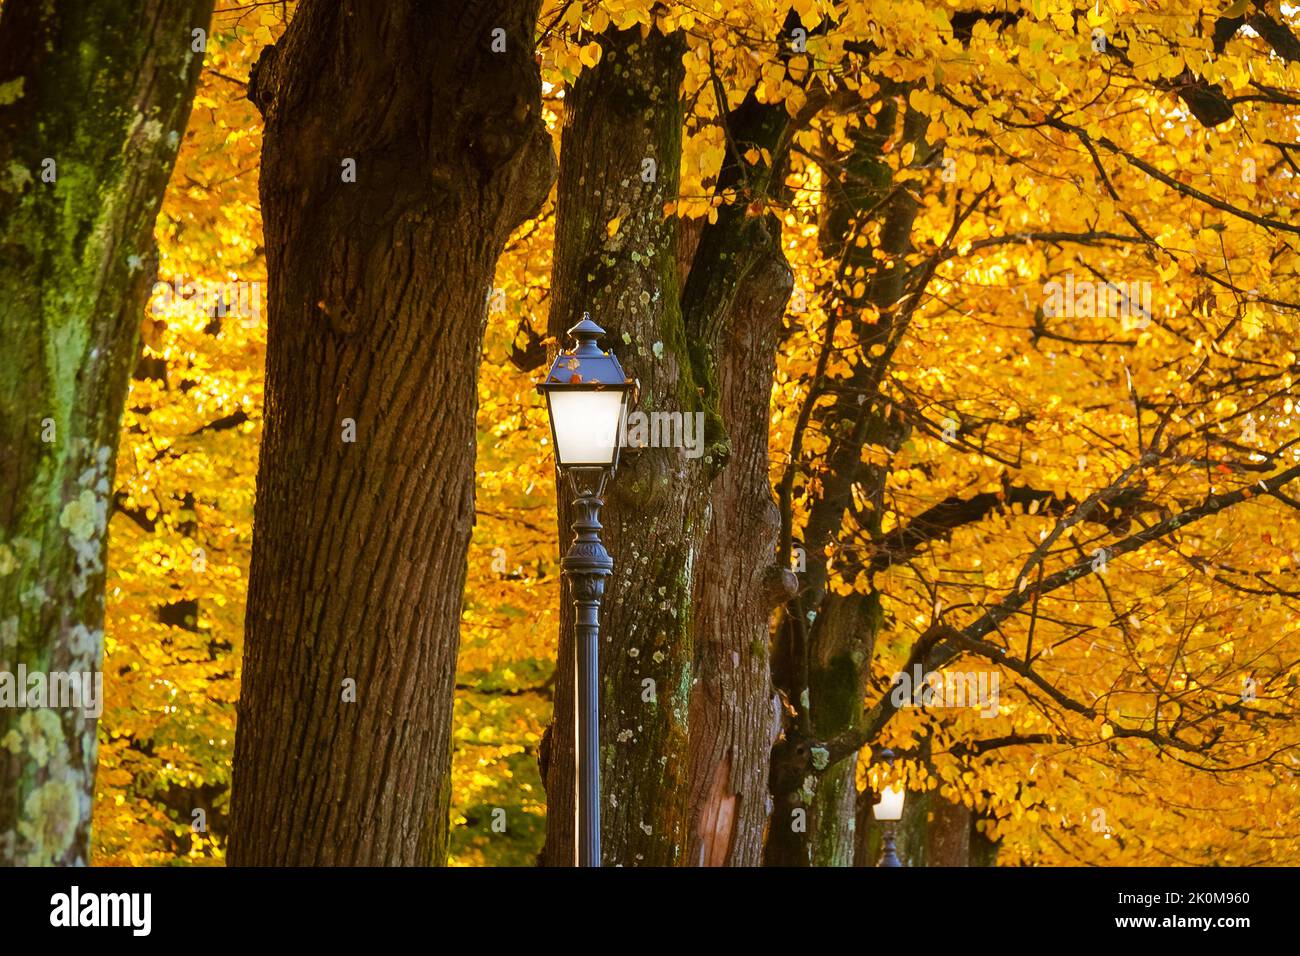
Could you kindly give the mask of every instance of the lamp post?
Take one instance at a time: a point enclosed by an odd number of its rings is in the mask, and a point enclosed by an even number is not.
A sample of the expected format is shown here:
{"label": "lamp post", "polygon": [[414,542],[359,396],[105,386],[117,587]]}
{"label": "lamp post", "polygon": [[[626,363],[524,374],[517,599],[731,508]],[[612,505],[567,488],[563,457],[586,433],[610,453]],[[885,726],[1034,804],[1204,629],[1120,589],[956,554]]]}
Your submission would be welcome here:
{"label": "lamp post", "polygon": [[612,573],[613,560],[601,541],[599,514],[606,482],[617,466],[621,431],[634,387],[612,352],[603,351],[596,343],[605,332],[585,312],[582,320],[568,331],[577,343],[573,350],[558,354],[539,390],[546,396],[557,467],[568,480],[574,495],[573,542],[560,564],[570,583],[575,606],[576,768],[577,866],[600,867],[599,690],[598,646],[600,609],[607,577]]}
{"label": "lamp post", "polygon": [[[905,792],[901,784],[893,784],[882,792],[880,801],[873,806],[873,817],[882,824],[883,838],[882,856],[878,867],[899,867],[903,865],[896,851],[896,838],[895,829],[902,816],[905,802]],[[884,749],[880,756],[892,768],[894,753],[889,749]]]}

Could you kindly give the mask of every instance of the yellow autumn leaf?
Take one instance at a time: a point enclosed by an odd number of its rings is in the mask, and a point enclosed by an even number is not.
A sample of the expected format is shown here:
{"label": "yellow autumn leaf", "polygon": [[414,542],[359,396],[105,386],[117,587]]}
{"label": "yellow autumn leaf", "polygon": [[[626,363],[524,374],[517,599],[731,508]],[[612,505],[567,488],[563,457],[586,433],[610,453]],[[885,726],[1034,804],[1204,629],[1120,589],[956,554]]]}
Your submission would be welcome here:
{"label": "yellow autumn leaf", "polygon": [[602,55],[602,48],[598,42],[593,41],[580,48],[579,53],[580,62],[585,66],[590,68],[595,66],[600,62]]}

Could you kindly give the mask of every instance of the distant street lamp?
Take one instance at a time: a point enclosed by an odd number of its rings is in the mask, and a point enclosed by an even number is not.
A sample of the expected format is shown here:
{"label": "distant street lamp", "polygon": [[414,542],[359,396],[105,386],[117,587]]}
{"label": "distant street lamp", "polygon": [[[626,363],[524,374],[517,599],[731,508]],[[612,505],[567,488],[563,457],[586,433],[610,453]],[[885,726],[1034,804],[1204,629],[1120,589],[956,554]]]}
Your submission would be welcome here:
{"label": "distant street lamp", "polygon": [[[896,851],[896,838],[895,829],[902,816],[905,802],[905,792],[901,784],[894,784],[884,790],[878,803],[873,806],[873,817],[882,824],[883,838],[883,852],[878,867],[899,867],[903,865]],[[880,755],[887,765],[892,767],[894,754],[891,749],[884,749]]]}
{"label": "distant street lamp", "polygon": [[576,612],[575,645],[575,680],[577,700],[576,761],[577,865],[584,867],[600,867],[599,668],[598,663],[599,614],[607,577],[612,573],[613,560],[601,542],[599,514],[607,481],[617,466],[621,433],[634,388],[612,352],[603,351],[596,343],[605,332],[584,313],[582,320],[568,331],[578,343],[573,350],[558,354],[539,390],[546,396],[557,467],[569,479],[574,495],[574,541],[560,564],[570,581]]}

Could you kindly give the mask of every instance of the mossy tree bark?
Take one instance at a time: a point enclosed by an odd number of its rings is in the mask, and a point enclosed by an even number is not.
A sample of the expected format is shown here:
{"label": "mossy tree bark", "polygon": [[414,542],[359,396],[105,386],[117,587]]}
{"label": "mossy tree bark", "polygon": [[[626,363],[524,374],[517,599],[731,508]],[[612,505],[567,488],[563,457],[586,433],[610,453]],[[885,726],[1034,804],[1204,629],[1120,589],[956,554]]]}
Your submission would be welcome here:
{"label": "mossy tree bark", "polygon": [[269,279],[265,429],[260,463],[233,790],[230,860],[239,865],[430,864],[445,859],[449,794],[450,726],[466,556],[474,514],[476,379],[494,264],[511,230],[538,211],[554,179],[554,158],[540,112],[540,80],[533,53],[538,2],[369,3],[304,0],[280,43],[264,52],[250,80],[250,96],[267,118],[261,184]]}
{"label": "mossy tree bark", "polygon": [[[602,759],[604,863],[631,865],[755,862],[766,816],[764,785],[772,712],[767,671],[767,637],[772,598],[775,524],[766,476],[766,415],[776,331],[791,282],[774,216],[745,214],[747,203],[776,180],[768,170],[747,166],[753,193],[721,209],[717,222],[689,230],[663,210],[676,197],[683,125],[681,37],[626,31],[604,35],[602,63],[581,75],[565,105],[550,332],[558,337],[587,309],[609,331],[609,344],[642,386],[638,411],[703,417],[695,448],[655,447],[626,451],[605,508],[606,542],[617,563],[606,594],[602,638]],[[561,632],[556,714],[547,743],[548,838],[543,860],[562,865],[572,861],[573,795],[571,621]],[[773,144],[785,131],[785,110],[749,101],[729,116],[746,143]],[[725,184],[739,178],[744,160],[732,153],[721,176]],[[710,522],[723,516],[717,533],[730,538],[711,537]],[[730,427],[743,429],[739,454]]]}
{"label": "mossy tree bark", "polygon": [[[157,270],[153,226],[188,119],[213,0],[150,0],[130,5],[8,0],[0,13],[0,456],[0,672],[98,674],[102,658],[106,532],[121,416],[144,309]],[[0,865],[74,864],[87,862],[96,753],[96,721],[81,708],[16,709],[13,701],[0,708]]]}
{"label": "mossy tree bark", "polygon": [[[564,332],[587,311],[609,333],[603,345],[615,349],[627,372],[640,380],[639,409],[690,414],[701,408],[699,381],[689,351],[679,295],[675,220],[664,216],[664,205],[676,197],[683,122],[681,38],[631,30],[602,35],[602,61],[579,77],[567,99],[561,150],[549,332],[568,345]],[[686,754],[691,662],[691,585],[704,522],[702,497],[696,492],[708,463],[673,447],[625,452],[602,514],[605,542],[616,563],[605,593],[600,646],[603,856],[605,865],[672,865],[682,861],[687,824]],[[542,859],[552,865],[573,864],[573,624],[567,581],[561,597],[563,608],[555,714],[546,748],[547,840]],[[560,527],[567,529],[572,517],[560,482]]]}

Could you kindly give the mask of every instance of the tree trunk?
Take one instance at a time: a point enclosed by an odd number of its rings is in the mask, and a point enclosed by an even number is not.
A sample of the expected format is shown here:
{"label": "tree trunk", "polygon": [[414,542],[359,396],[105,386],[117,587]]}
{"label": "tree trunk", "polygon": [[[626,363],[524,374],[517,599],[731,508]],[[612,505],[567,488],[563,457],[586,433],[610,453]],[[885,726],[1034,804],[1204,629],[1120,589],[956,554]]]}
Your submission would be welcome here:
{"label": "tree trunk", "polygon": [[267,118],[261,185],[269,278],[265,428],[260,463],[233,790],[230,859],[236,865],[429,864],[445,859],[449,792],[450,730],[461,599],[474,507],[476,378],[493,265],[511,231],[539,209],[554,178],[554,158],[540,115],[540,83],[532,39],[538,2],[418,3],[411,0],[381,4],[304,0],[281,43],[265,51],[250,79],[250,96]]}
{"label": "tree trunk", "polygon": [[784,307],[792,287],[792,275],[779,249],[780,226],[773,223],[769,257],[744,283],[724,334],[719,363],[721,411],[731,442],[731,456],[711,488],[709,529],[702,545],[695,585],[695,668],[689,725],[692,821],[689,863],[708,866],[760,866],[771,801],[768,789],[770,751],[781,719],[770,676],[769,643],[772,610],[794,593],[794,574],[773,563],[780,522],[770,488],[768,444],[770,394],[775,364],[775,344]]}
{"label": "tree trunk", "polygon": [[[683,74],[681,38],[634,30],[604,34],[602,62],[581,74],[568,97],[561,151],[549,332],[558,338],[587,311],[609,333],[603,345],[616,351],[627,372],[640,380],[639,410],[691,414],[701,407],[678,296],[676,224],[662,209],[676,197],[683,118],[679,90]],[[688,824],[687,725],[690,686],[692,573],[704,527],[702,484],[707,484],[706,458],[689,458],[681,448],[654,447],[625,452],[602,514],[605,542],[616,564],[605,593],[600,649],[603,855],[605,865],[671,865],[682,861]],[[554,866],[573,864],[573,628],[571,594],[565,582],[555,714],[550,732],[546,773],[548,812],[544,861]],[[572,518],[559,481],[561,527],[567,529]]]}
{"label": "tree trunk", "polygon": [[972,820],[970,808],[960,803],[954,803],[933,792],[928,793],[930,807],[926,817],[928,866],[965,867],[970,865]]}
{"label": "tree trunk", "polygon": [[[0,672],[86,674],[92,688],[102,660],[106,534],[121,415],[138,344],[139,325],[157,267],[153,227],[184,131],[203,57],[196,32],[208,28],[213,0],[153,0],[131,4],[7,0],[0,17],[0,389]],[[18,707],[11,700],[0,707],[0,865],[83,864],[87,861],[96,752],[96,721],[80,707]]]}
{"label": "tree trunk", "polygon": [[1000,841],[993,839],[979,829],[980,822],[988,822],[978,813],[972,813],[970,819],[970,835],[969,839],[970,853],[970,860],[969,865],[973,867],[995,867],[1000,848]]}
{"label": "tree trunk", "polygon": [[[765,786],[773,719],[767,652],[771,608],[786,596],[786,577],[773,564],[776,525],[767,476],[767,418],[775,338],[792,279],[780,246],[780,221],[748,209],[781,179],[761,162],[742,158],[751,145],[776,153],[789,121],[783,106],[763,106],[751,97],[727,116],[733,142],[718,178],[720,191],[746,181],[747,193],[719,208],[716,222],[696,227],[664,215],[664,204],[676,198],[683,115],[680,99],[682,38],[632,32],[607,35],[601,65],[580,77],[570,100],[561,160],[551,332],[558,335],[588,307],[642,387],[639,411],[703,416],[703,435],[693,452],[670,446],[627,451],[605,512],[616,569],[605,600],[602,727],[605,863],[750,865],[758,861],[767,812]],[[571,860],[572,803],[571,676],[567,662],[561,668],[548,771],[548,863]],[[568,622],[561,635],[561,662],[571,659]]]}
{"label": "tree trunk", "polygon": [[[797,866],[853,866],[857,824],[856,753],[831,763],[821,743],[856,725],[861,716],[870,662],[881,621],[879,594],[874,594],[824,595],[813,627],[808,670],[808,695],[812,736],[805,738],[793,722],[774,752],[773,793],[775,810],[766,855],[768,865]],[[814,566],[813,550],[809,550],[809,569]]]}
{"label": "tree trunk", "polygon": [[[775,813],[766,858],[771,865],[850,866],[854,863],[856,839],[856,752],[831,762],[823,743],[854,728],[861,719],[876,637],[883,623],[881,597],[874,589],[842,595],[830,589],[832,566],[844,518],[849,511],[873,538],[880,536],[887,468],[862,462],[861,451],[867,443],[897,448],[903,437],[901,428],[871,396],[878,390],[882,371],[869,350],[887,339],[890,311],[900,299],[907,270],[900,257],[909,249],[918,203],[906,190],[892,191],[892,172],[881,153],[898,124],[900,96],[883,93],[875,127],[861,126],[821,224],[822,244],[833,259],[843,255],[849,275],[866,278],[865,299],[859,303],[837,285],[824,290],[825,299],[852,328],[858,346],[847,381],[830,383],[834,400],[821,412],[820,427],[831,439],[804,531],[806,566],[798,597],[787,606],[779,633],[777,673],[798,716],[774,751],[773,790]],[[878,246],[854,244],[865,215],[879,215],[883,220]],[[903,131],[908,141],[918,140],[924,128],[911,113]],[[874,325],[865,319],[860,305],[873,306],[880,314]],[[860,488],[865,505],[854,505],[854,486]]]}
{"label": "tree trunk", "polygon": [[689,735],[690,828],[686,863],[709,866],[759,866],[771,807],[768,785],[770,750],[782,717],[771,684],[769,647],[772,610],[794,595],[794,573],[775,562],[780,519],[772,497],[769,472],[769,412],[777,339],[794,279],[781,247],[781,222],[773,214],[753,215],[752,208],[781,190],[792,124],[783,104],[760,104],[752,94],[727,115],[728,149],[716,184],[720,194],[734,197],[719,207],[716,222],[702,226],[699,242],[691,251],[682,304],[693,349],[703,360],[705,381],[716,384],[719,415],[729,454],[708,491],[707,531],[696,563],[693,617],[694,656]]}

